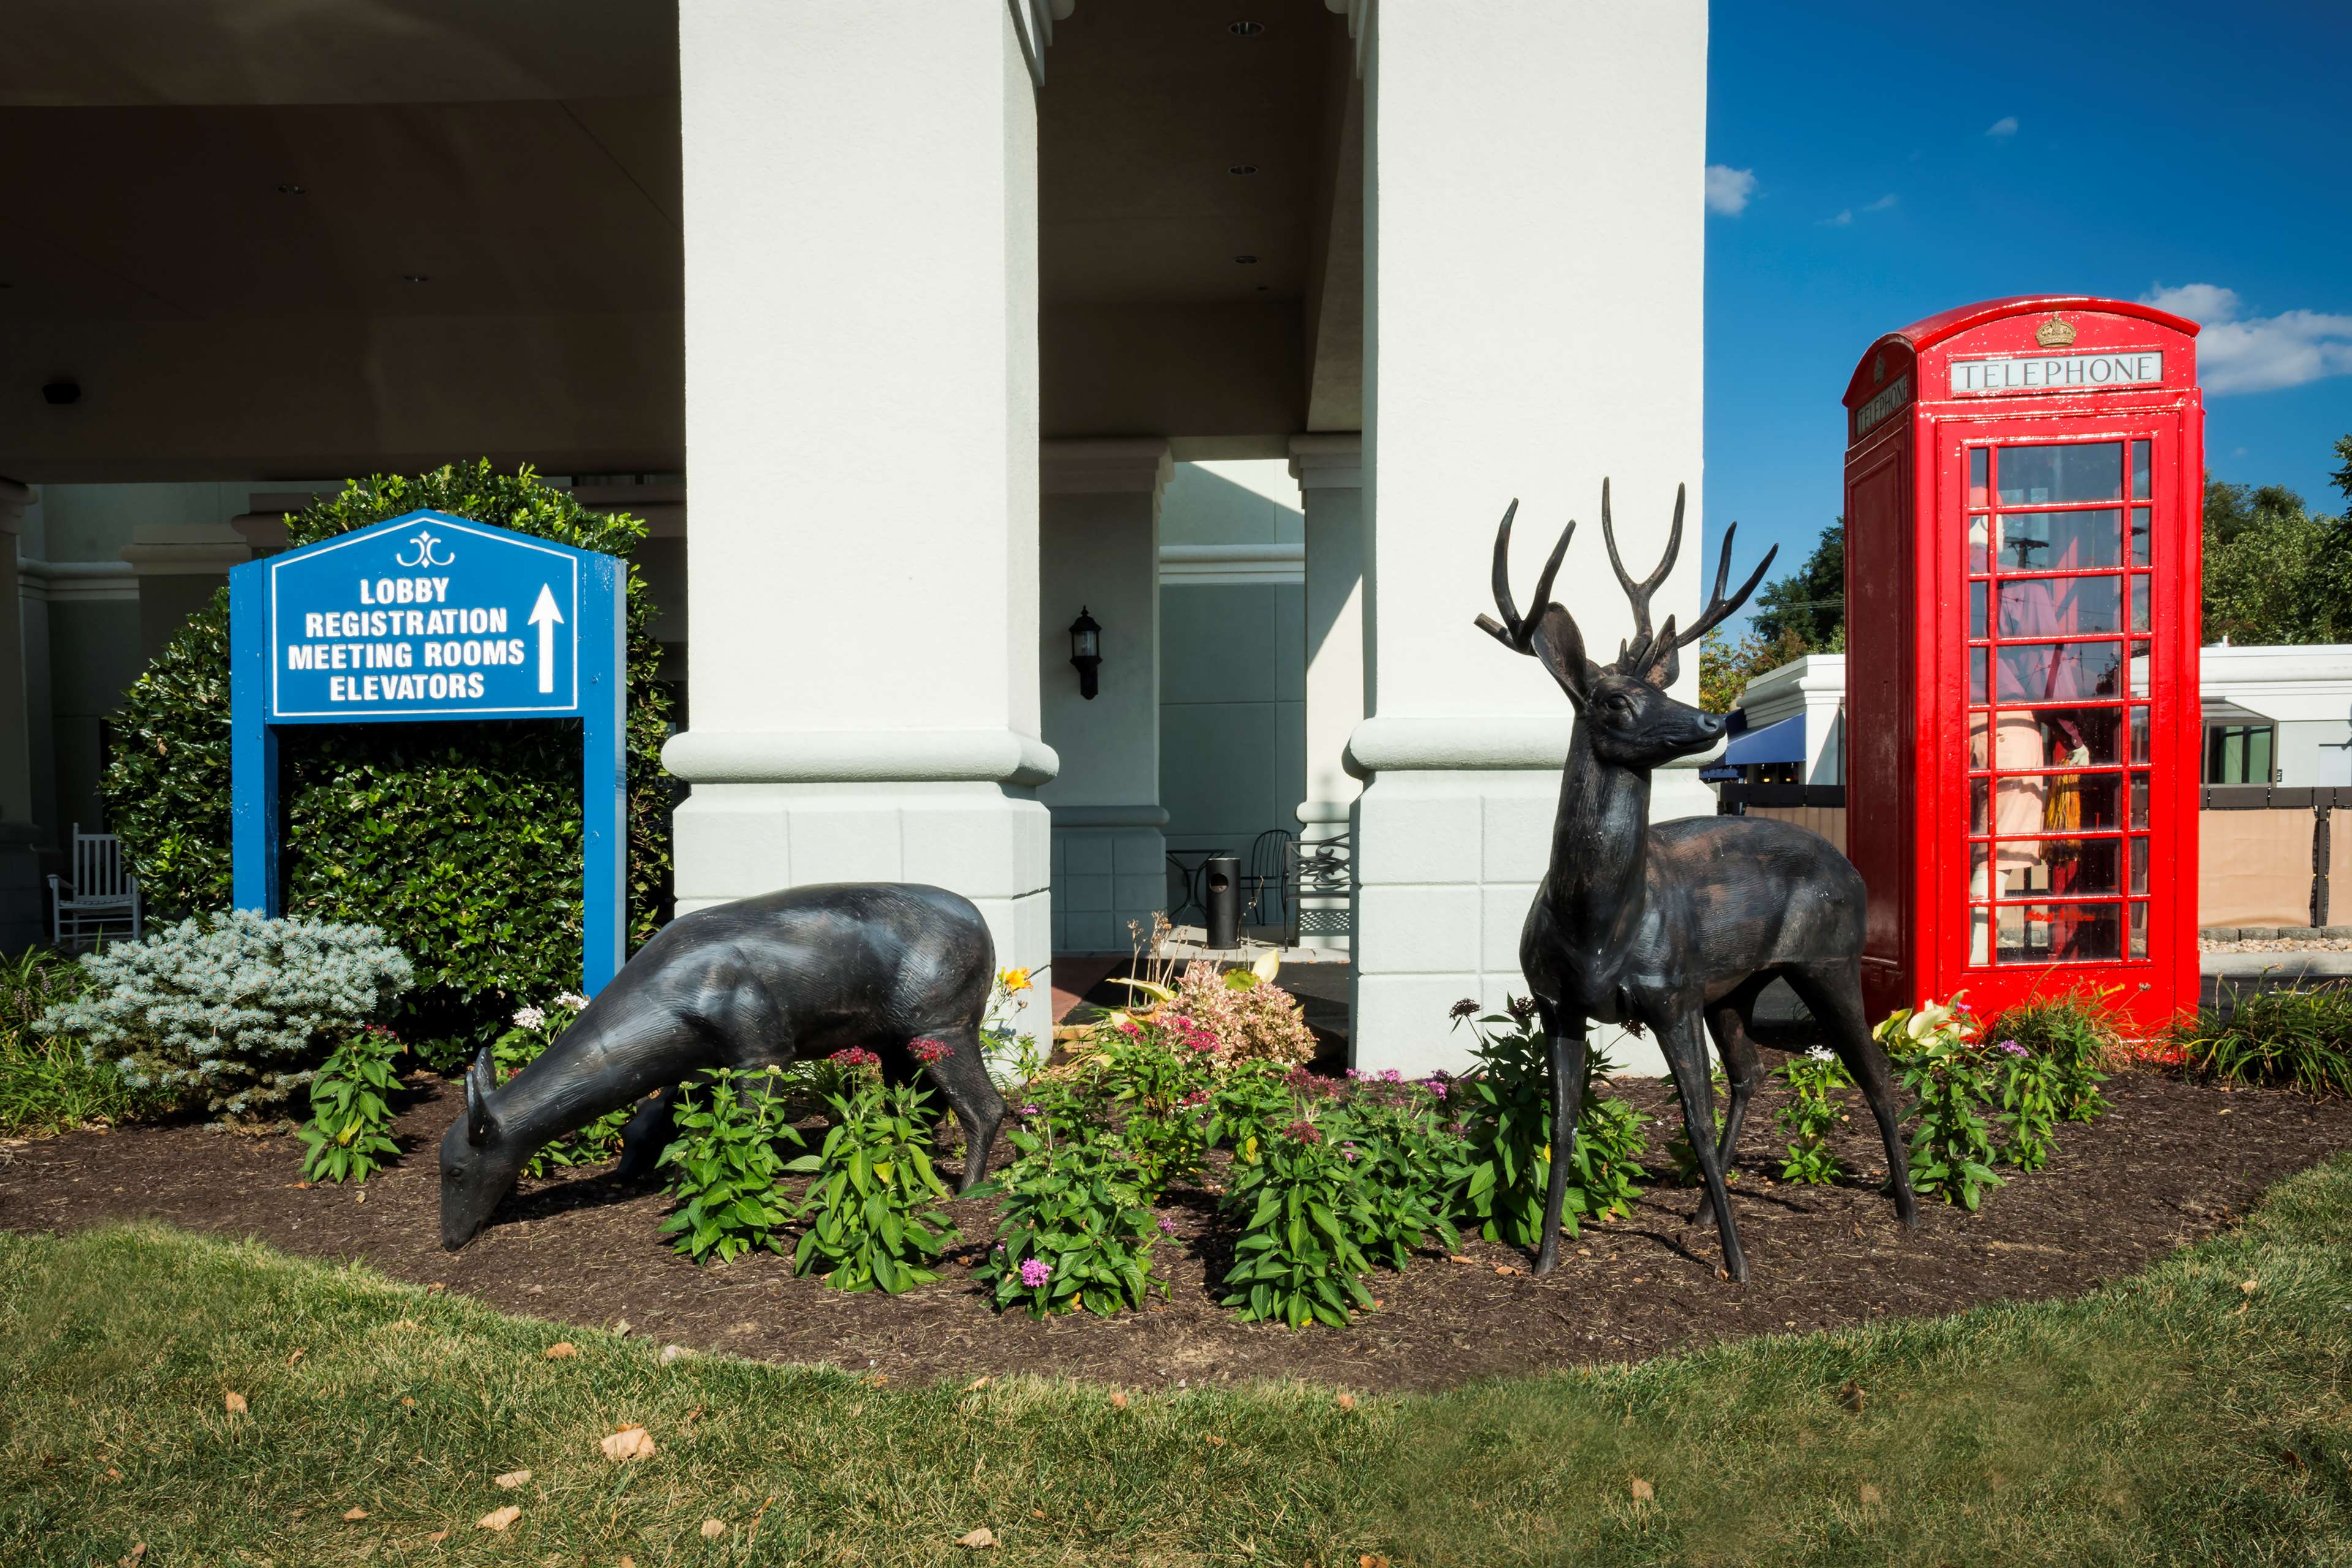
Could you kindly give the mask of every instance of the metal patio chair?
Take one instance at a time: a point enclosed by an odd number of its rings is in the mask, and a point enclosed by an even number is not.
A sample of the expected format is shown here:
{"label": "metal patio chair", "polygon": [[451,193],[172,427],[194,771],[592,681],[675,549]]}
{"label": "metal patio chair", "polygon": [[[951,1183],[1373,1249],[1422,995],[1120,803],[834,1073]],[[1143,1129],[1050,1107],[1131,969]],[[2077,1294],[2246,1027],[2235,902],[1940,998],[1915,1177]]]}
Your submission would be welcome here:
{"label": "metal patio chair", "polygon": [[69,837],[69,877],[52,874],[47,879],[52,896],[54,944],[61,950],[125,934],[134,942],[142,936],[143,920],[139,886],[115,834],[83,834],[76,823]]}

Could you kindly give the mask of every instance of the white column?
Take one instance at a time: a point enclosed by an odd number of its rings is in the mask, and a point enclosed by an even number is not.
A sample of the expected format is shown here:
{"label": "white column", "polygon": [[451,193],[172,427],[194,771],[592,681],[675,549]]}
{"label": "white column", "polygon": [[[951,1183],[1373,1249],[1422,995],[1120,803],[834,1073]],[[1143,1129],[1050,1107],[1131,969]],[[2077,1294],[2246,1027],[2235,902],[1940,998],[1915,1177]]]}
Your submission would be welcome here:
{"label": "white column", "polygon": [[[1173,468],[1169,444],[1158,439],[1045,442],[1042,452],[1041,592],[1037,656],[1045,738],[1060,760],[1061,773],[1038,793],[1052,813],[1054,947],[1057,952],[1127,952],[1130,921],[1148,933],[1153,913],[1166,906],[1165,810],[1160,802],[1159,624],[1158,562],[1160,502]],[[1101,626],[1097,697],[1086,700],[1070,657],[1069,626],[1084,609]]]}
{"label": "white column", "polygon": [[[1349,744],[1367,787],[1357,807],[1356,1065],[1423,1070],[1462,1059],[1444,1013],[1463,996],[1491,1006],[1524,988],[1517,955],[1519,929],[1549,852],[1551,822],[1572,716],[1566,699],[1537,666],[1473,629],[1472,617],[1493,608],[1488,573],[1496,525],[1509,500],[1522,498],[1514,556],[1522,597],[1564,523],[1583,521],[1555,592],[1604,661],[1632,625],[1597,533],[1601,479],[1612,476],[1619,542],[1635,576],[1646,574],[1662,548],[1677,482],[1691,493],[1683,556],[1653,611],[1692,618],[1700,564],[1702,236],[1706,16],[1702,0],[1489,0],[1477,6],[1388,5],[1376,11],[1367,58],[1366,297],[1371,711]],[[1657,773],[1653,815],[1668,818],[1713,809],[1691,770]],[[1685,695],[1696,693],[1696,657],[1684,658]]]}
{"label": "white column", "polygon": [[[1305,532],[1305,693],[1306,795],[1297,810],[1302,842],[1311,843],[1345,834],[1361,785],[1344,766],[1349,740],[1366,713],[1364,611],[1365,519],[1361,436],[1347,433],[1298,436],[1289,441],[1291,474],[1299,481]],[[1347,952],[1350,945],[1349,899],[1328,896],[1305,900],[1299,921],[1305,945]]]}
{"label": "white column", "polygon": [[1036,26],[1034,8],[882,0],[849,7],[699,0],[680,10],[688,440],[695,512],[688,545],[692,728],[666,747],[665,764],[695,786],[677,817],[677,905],[682,911],[789,885],[841,880],[929,881],[971,896],[992,923],[1000,962],[1041,972],[1028,1024],[1043,1026],[1050,952],[1047,813],[1034,795],[1057,764],[1038,734],[1036,115],[1022,28]]}
{"label": "white column", "polygon": [[0,478],[0,952],[16,952],[46,937],[37,829],[33,820],[32,738],[28,719],[26,633],[17,568],[18,537],[34,494],[28,487]]}
{"label": "white column", "polygon": [[227,523],[134,523],[131,542],[118,552],[135,573],[139,590],[142,657],[148,661],[159,655],[192,615],[207,606],[226,584],[229,568],[252,559],[253,548],[238,530]]}

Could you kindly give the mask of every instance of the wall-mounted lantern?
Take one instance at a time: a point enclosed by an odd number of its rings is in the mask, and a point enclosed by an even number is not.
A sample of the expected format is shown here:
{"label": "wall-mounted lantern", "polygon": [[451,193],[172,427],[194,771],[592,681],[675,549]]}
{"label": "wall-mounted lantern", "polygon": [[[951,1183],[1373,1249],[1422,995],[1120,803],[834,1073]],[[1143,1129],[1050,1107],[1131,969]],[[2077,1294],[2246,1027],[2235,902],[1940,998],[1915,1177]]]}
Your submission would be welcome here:
{"label": "wall-mounted lantern", "polygon": [[1069,627],[1072,652],[1070,661],[1079,673],[1081,696],[1091,701],[1097,694],[1097,670],[1101,661],[1099,647],[1100,626],[1082,605],[1081,613]]}

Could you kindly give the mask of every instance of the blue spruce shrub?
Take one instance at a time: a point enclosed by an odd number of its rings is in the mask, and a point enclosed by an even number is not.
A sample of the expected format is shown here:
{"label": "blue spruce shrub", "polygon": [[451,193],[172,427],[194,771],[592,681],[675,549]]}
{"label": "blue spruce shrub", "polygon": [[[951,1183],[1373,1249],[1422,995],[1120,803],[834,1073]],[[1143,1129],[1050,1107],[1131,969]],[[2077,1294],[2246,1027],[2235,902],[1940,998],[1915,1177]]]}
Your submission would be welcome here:
{"label": "blue spruce shrub", "polygon": [[111,1061],[127,1085],[230,1118],[260,1119],[283,1115],[325,1058],[364,1026],[380,1020],[414,982],[410,963],[376,928],[299,918],[272,920],[240,909],[184,921],[150,934],[142,943],[110,946],[80,961],[90,987],[83,996],[48,1008],[34,1026],[40,1034],[79,1037],[89,1062]]}

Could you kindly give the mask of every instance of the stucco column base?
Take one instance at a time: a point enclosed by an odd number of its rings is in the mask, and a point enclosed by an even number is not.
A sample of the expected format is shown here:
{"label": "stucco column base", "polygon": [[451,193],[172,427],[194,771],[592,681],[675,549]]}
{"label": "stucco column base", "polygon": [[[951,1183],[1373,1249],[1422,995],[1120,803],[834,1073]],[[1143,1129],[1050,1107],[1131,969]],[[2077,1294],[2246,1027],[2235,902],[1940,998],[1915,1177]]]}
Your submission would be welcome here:
{"label": "stucco column base", "polygon": [[[1549,858],[1560,783],[1559,763],[1497,767],[1499,762],[1533,763],[1547,752],[1565,757],[1570,724],[1520,719],[1374,720],[1360,727],[1349,751],[1383,760],[1355,805],[1355,920],[1352,1065],[1364,1072],[1395,1068],[1411,1076],[1466,1068],[1473,1039],[1466,1027],[1450,1028],[1447,1009],[1465,997],[1493,1012],[1528,990],[1517,960],[1520,932]],[[1653,774],[1652,821],[1715,814],[1715,796],[1696,774],[1699,759],[1685,759]],[[1624,1072],[1662,1076],[1665,1063],[1653,1038],[1596,1025],[1590,1038]],[[1473,752],[1466,742],[1483,734],[1484,752]]]}
{"label": "stucco column base", "polygon": [[916,882],[949,888],[971,899],[989,924],[1000,967],[1027,967],[1036,983],[1022,1000],[1021,1032],[1041,1037],[1050,1028],[1051,959],[1049,814],[1026,787],[982,781],[698,784],[674,816],[676,909],[679,914],[786,887],[844,881]]}
{"label": "stucco column base", "polygon": [[1148,941],[1154,916],[1170,905],[1164,826],[1169,814],[1155,802],[1129,806],[1055,807],[1052,812],[1052,876],[1054,889],[1054,948],[1057,952],[1103,954],[1129,952],[1135,942],[1130,924]]}

